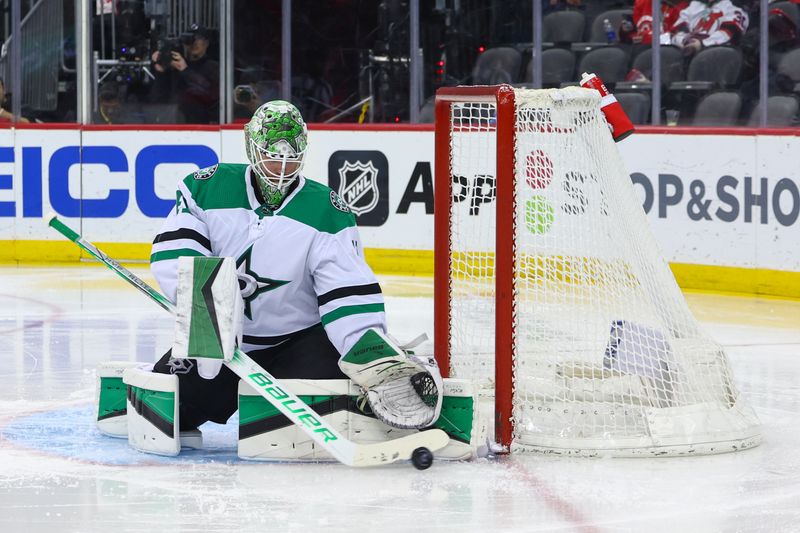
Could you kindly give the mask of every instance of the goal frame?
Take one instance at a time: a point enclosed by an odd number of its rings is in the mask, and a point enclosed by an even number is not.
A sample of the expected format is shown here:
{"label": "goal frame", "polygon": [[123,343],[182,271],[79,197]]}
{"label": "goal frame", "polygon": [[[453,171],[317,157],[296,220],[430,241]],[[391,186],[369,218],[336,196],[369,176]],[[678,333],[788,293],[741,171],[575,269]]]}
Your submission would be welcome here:
{"label": "goal frame", "polygon": [[[754,447],[761,441],[758,418],[735,387],[731,366],[723,349],[700,329],[661,253],[606,126],[597,95],[586,89],[533,91],[498,85],[444,88],[437,91],[435,104],[434,293],[434,349],[443,377],[465,373],[494,387],[494,439],[504,454],[515,450],[587,456],[699,455],[721,453]],[[547,200],[563,202],[573,189],[567,178],[586,180],[582,172],[588,172],[601,200],[588,219],[564,218],[555,232],[536,241],[543,225],[553,223],[553,206],[541,210],[527,187],[540,188],[530,174],[538,163],[530,157],[547,148],[570,165],[546,176],[557,179]],[[568,280],[587,280],[585,291],[575,295],[570,287],[546,283],[532,291],[536,279],[559,281],[561,272]],[[494,196],[489,212],[479,218],[473,202]],[[555,259],[530,272],[527,258],[541,255]],[[492,192],[484,192],[485,181],[492,173]],[[617,233],[616,225],[631,231]],[[460,203],[470,196],[470,205]]]}
{"label": "goal frame", "polygon": [[450,295],[451,253],[451,205],[453,190],[453,178],[451,170],[451,134],[450,121],[452,103],[460,102],[496,103],[496,199],[495,293],[495,439],[508,453],[513,435],[513,365],[515,346],[515,243],[515,157],[514,142],[516,123],[514,90],[509,84],[492,86],[465,86],[441,88],[436,91],[435,112],[434,284],[434,352],[443,377],[450,377],[450,323],[452,319]]}

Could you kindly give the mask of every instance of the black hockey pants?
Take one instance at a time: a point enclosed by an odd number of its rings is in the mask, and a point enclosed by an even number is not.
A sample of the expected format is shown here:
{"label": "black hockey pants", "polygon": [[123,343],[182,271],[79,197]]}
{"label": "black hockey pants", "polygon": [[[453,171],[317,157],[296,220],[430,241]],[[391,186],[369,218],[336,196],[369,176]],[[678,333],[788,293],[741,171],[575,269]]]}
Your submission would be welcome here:
{"label": "black hockey pants", "polygon": [[[171,349],[155,364],[154,372],[177,375],[179,380],[180,430],[184,431],[196,428],[203,423],[209,421],[224,424],[238,409],[238,395],[237,390],[239,377],[224,365],[215,378],[208,380],[199,376],[196,365],[190,360],[174,360],[170,365]],[[338,366],[339,355],[320,324],[299,332],[288,340],[277,346],[249,352],[248,355],[268,372],[278,379],[347,379]]]}

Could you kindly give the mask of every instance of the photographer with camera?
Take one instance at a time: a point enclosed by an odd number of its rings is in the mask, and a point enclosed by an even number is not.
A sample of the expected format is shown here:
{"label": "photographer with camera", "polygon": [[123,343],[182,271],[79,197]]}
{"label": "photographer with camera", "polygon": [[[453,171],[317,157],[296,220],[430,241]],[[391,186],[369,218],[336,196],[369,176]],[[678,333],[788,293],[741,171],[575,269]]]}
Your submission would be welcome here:
{"label": "photographer with camera", "polygon": [[178,40],[169,40],[151,55],[155,73],[155,81],[151,90],[150,100],[154,103],[177,103],[186,123],[200,124],[219,123],[219,63],[207,56],[211,35],[209,30],[194,23],[187,32],[181,34]]}
{"label": "photographer with camera", "polygon": [[255,87],[251,84],[237,85],[234,89],[234,119],[238,119],[242,121],[247,121],[253,114],[258,107],[262,104],[262,100],[257,93]]}

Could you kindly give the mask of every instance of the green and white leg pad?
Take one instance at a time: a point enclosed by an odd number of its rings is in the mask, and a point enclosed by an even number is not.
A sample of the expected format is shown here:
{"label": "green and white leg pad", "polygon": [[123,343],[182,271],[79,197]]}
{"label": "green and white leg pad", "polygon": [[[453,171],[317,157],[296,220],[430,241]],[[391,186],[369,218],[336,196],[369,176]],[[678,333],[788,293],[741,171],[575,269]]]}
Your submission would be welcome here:
{"label": "green and white leg pad", "polygon": [[139,368],[132,368],[125,371],[123,377],[125,383],[128,387],[127,411],[128,415],[128,438],[130,446],[140,451],[160,455],[175,456],[180,452],[179,417],[178,401],[179,384],[177,375],[153,373],[147,365]]}
{"label": "green and white leg pad", "polygon": [[106,362],[98,365],[97,414],[97,429],[106,436],[128,439],[132,447],[143,452],[164,455],[177,455],[182,448],[196,449],[202,447],[202,434],[199,430],[179,432],[178,393],[178,376],[152,373],[152,365],[134,362]]}
{"label": "green and white leg pad", "polygon": [[[238,454],[240,458],[252,460],[293,461],[323,461],[334,460],[331,456],[306,436],[304,432],[282,415],[246,383],[239,382],[239,435]],[[284,385],[320,414],[347,438],[359,443],[384,442],[417,432],[417,430],[397,429],[383,423],[371,414],[366,414],[358,407],[366,403],[360,400],[361,388],[348,380],[285,380]],[[443,430],[451,437],[448,446],[434,453],[437,458],[459,460],[485,455],[488,427],[478,415],[476,398],[470,381],[444,379],[444,395],[440,415],[433,426]]]}
{"label": "green and white leg pad", "polygon": [[127,387],[123,382],[123,373],[126,369],[140,366],[142,363],[132,362],[105,362],[98,365],[97,370],[97,387],[96,391],[97,411],[96,427],[103,435],[119,438],[127,438],[128,434],[127,425]]}
{"label": "green and white leg pad", "polygon": [[198,430],[180,433],[179,402],[179,384],[177,375],[152,373],[152,365],[143,365],[125,370],[122,378],[127,386],[128,441],[130,446],[142,452],[171,456],[179,455],[181,448],[202,448],[202,433]]}

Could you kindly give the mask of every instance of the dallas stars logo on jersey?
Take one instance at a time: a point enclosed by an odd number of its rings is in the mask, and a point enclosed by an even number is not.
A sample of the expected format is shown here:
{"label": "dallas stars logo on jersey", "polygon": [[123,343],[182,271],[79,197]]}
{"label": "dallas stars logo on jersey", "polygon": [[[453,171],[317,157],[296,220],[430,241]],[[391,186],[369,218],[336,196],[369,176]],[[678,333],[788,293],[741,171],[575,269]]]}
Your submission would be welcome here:
{"label": "dallas stars logo on jersey", "polygon": [[218,168],[218,164],[213,165],[213,166],[197,170],[193,174],[194,180],[206,180],[212,177]]}
{"label": "dallas stars logo on jersey", "polygon": [[341,211],[350,214],[351,210],[347,203],[343,199],[343,198],[333,191],[331,190],[330,195],[331,204],[337,209]]}
{"label": "dallas stars logo on jersey", "polygon": [[252,321],[251,302],[261,294],[278,288],[290,282],[287,280],[277,280],[260,276],[250,269],[252,250],[252,245],[237,259],[237,274],[241,293],[244,300],[244,315]]}

